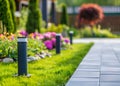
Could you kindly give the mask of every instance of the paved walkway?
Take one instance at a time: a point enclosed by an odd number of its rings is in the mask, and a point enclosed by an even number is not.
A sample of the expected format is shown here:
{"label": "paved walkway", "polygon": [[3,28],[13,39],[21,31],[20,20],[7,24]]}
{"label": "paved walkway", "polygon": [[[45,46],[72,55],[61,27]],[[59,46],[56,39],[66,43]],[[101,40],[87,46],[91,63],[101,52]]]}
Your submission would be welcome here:
{"label": "paved walkway", "polygon": [[113,43],[108,41],[104,42],[95,42],[95,43],[91,49],[80,64],[70,79],[66,85],[67,86],[120,86],[120,40],[118,40],[120,39],[116,40],[116,43],[114,39],[113,41],[112,39]]}

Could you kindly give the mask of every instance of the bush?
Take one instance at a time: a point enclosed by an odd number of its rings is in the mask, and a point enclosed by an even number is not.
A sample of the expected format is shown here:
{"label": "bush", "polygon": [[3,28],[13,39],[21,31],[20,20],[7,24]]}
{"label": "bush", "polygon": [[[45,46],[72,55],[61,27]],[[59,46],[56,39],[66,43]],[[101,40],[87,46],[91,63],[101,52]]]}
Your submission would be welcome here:
{"label": "bush", "polygon": [[67,33],[69,34],[70,31],[73,31],[73,33],[74,31],[73,36],[77,37],[80,32],[77,28],[71,27],[69,28],[71,29],[68,29]]}
{"label": "bush", "polygon": [[12,13],[12,18],[14,26],[14,32],[16,32],[16,25],[15,14],[14,16],[16,9],[15,4],[15,0],[8,0],[10,5],[11,15]]}
{"label": "bush", "polygon": [[[89,27],[81,28],[80,33],[80,37],[93,37],[106,38],[115,38],[119,36],[116,35],[111,33],[109,29],[101,29],[101,27],[100,26],[96,27],[98,26],[94,26],[93,28]],[[92,29],[92,30],[91,31],[91,29]],[[93,34],[94,34],[94,35],[93,36]]]}
{"label": "bush", "polygon": [[20,14],[21,12],[20,20],[17,22],[19,22],[18,27],[20,30],[21,28],[24,29],[26,28],[26,24],[28,15],[28,8],[23,7],[23,9],[22,7]]}
{"label": "bush", "polygon": [[10,6],[8,0],[0,0],[0,16],[1,14],[0,19],[1,20],[4,26],[5,26],[3,29],[3,31],[5,31],[5,27],[6,27],[6,32],[13,32],[14,30],[14,26],[11,13],[10,8]]}
{"label": "bush", "polygon": [[42,20],[41,13],[38,7],[38,2],[39,4],[38,0],[30,0],[29,3],[29,11],[27,20],[26,29],[28,33],[31,33],[36,31],[37,29],[39,33],[40,32],[41,24]]}
{"label": "bush", "polygon": [[[0,58],[8,57],[13,58],[17,58],[17,37],[28,37],[28,43],[27,47],[28,51],[27,49],[28,56],[36,56],[34,55],[39,54],[43,51],[47,51],[47,49],[50,50],[54,49],[56,46],[56,33],[54,32],[49,32],[42,34],[41,34],[37,32],[29,34],[25,31],[23,30],[21,31],[17,31],[19,32],[15,34],[3,33],[5,34],[0,34]],[[68,38],[63,38],[61,34],[61,46],[64,50],[65,49],[69,48],[70,42]]]}
{"label": "bush", "polygon": [[[1,34],[0,35],[0,44],[1,42],[0,49],[0,58],[8,57],[13,58],[17,58],[17,39],[15,35],[13,34],[12,34],[8,36],[8,34],[3,34],[5,35]],[[41,52],[45,50],[47,50],[43,42],[37,39],[34,39],[28,38],[28,42],[27,49],[28,56],[33,56],[40,53]],[[23,34],[22,32],[21,34]]]}
{"label": "bush", "polygon": [[78,22],[79,20],[78,24],[79,22],[82,26],[82,23],[84,25],[88,25],[92,26],[99,22],[103,19],[104,15],[102,8],[96,4],[83,4],[81,7],[80,11],[78,15]]}
{"label": "bush", "polygon": [[49,23],[48,28],[41,28],[41,33],[50,32],[62,33],[63,31],[63,25],[60,25],[56,26],[55,24]]}
{"label": "bush", "polygon": [[60,23],[63,24],[68,25],[68,17],[67,12],[67,8],[65,4],[62,4],[62,11],[61,16],[60,20],[61,18]]}

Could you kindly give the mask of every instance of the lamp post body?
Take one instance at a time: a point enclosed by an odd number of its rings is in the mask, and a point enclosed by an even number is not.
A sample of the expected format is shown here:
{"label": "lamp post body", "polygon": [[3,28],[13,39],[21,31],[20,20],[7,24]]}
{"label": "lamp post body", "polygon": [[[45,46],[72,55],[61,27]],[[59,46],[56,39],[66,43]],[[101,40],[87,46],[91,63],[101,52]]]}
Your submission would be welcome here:
{"label": "lamp post body", "polygon": [[69,33],[70,41],[71,46],[73,43],[73,31],[70,31]]}
{"label": "lamp post body", "polygon": [[56,34],[56,54],[60,54],[61,47],[60,44],[60,34]]}
{"label": "lamp post body", "polygon": [[18,76],[23,75],[27,75],[27,57],[26,59],[27,55],[27,38],[23,37],[19,37],[18,40]]}

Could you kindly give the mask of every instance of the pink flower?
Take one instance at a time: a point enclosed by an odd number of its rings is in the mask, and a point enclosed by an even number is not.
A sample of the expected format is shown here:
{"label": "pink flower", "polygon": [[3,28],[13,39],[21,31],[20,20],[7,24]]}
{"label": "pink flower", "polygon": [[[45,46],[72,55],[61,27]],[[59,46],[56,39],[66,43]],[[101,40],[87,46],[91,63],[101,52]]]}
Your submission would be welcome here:
{"label": "pink flower", "polygon": [[41,40],[45,39],[43,38],[45,37],[41,34],[38,34],[38,38]]}
{"label": "pink flower", "polygon": [[50,39],[51,38],[51,34],[52,33],[48,32],[44,34],[44,36],[46,39]]}
{"label": "pink flower", "polygon": [[63,36],[61,34],[60,39],[63,40],[64,40]]}
{"label": "pink flower", "polygon": [[51,36],[55,38],[56,37],[56,33],[55,32],[51,32]]}
{"label": "pink flower", "polygon": [[54,38],[51,39],[53,46],[56,46],[56,39]]}
{"label": "pink flower", "polygon": [[22,30],[22,32],[21,30],[19,34],[26,37],[28,35],[26,31],[24,30]]}
{"label": "pink flower", "polygon": [[66,43],[70,43],[70,40],[67,38],[65,38],[64,41]]}
{"label": "pink flower", "polygon": [[44,43],[47,49],[51,50],[52,48],[53,50],[53,45],[51,40],[46,40]]}
{"label": "pink flower", "polygon": [[36,32],[34,33],[33,34],[33,38],[37,38],[38,33]]}

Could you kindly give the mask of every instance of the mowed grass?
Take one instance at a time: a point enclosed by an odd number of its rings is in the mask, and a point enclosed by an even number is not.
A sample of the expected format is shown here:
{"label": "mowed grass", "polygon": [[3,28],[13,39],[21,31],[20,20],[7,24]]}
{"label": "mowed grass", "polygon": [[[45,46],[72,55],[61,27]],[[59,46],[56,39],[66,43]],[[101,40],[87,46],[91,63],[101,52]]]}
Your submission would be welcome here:
{"label": "mowed grass", "polygon": [[16,72],[17,74],[17,63],[11,63],[7,64],[3,63],[0,63],[0,86],[65,86],[65,85],[77,67],[80,62],[81,62],[83,58],[86,54],[92,45],[92,43],[88,44],[76,44],[72,45],[72,48],[68,50],[62,50],[61,54],[57,55],[54,55],[50,58],[46,58],[41,60],[28,63],[28,73],[32,74],[31,75],[30,79],[24,76],[15,77],[13,76]]}

